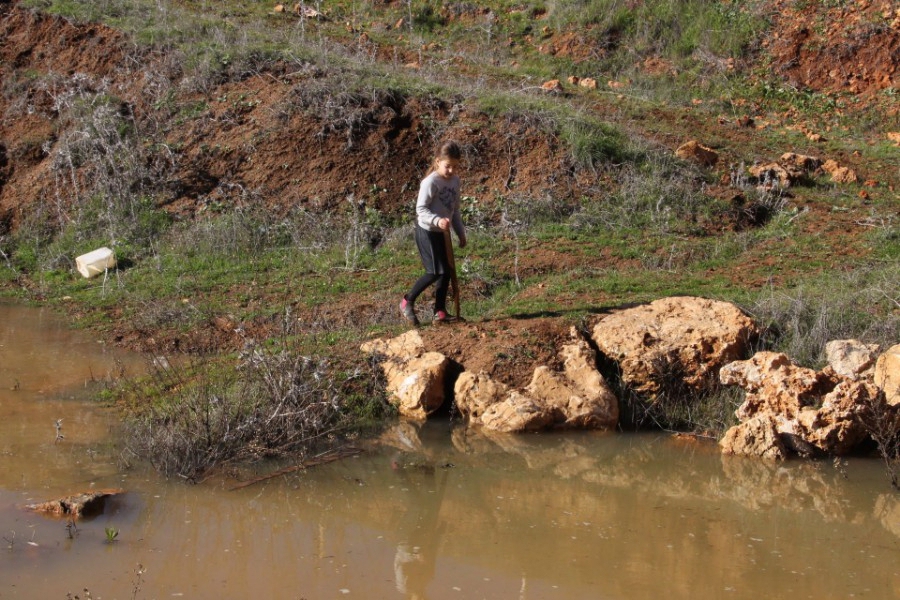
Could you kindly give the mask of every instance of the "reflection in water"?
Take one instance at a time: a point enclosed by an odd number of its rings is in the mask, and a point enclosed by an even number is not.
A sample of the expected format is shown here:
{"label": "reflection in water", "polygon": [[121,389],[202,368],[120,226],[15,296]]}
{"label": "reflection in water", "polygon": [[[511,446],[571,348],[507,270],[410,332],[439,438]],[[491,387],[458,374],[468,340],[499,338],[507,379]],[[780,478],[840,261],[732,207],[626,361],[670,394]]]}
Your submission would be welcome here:
{"label": "reflection in water", "polygon": [[[400,422],[371,443],[364,454],[229,492],[233,481],[211,481],[199,486],[164,481],[140,467],[120,472],[109,438],[116,414],[84,401],[84,383],[103,371],[112,357],[101,345],[64,331],[53,319],[17,314],[13,336],[0,306],[0,527],[6,552],[0,553],[0,598],[61,598],[89,587],[95,598],[408,598],[625,599],[666,597],[703,600],[768,596],[799,598],[900,597],[900,505],[877,461],[851,460],[840,470],[827,463],[803,462],[772,463],[719,455],[715,447],[658,435],[579,433],[532,435],[489,435],[439,422],[421,426]],[[74,536],[62,522],[24,511],[23,504],[99,487],[124,487],[130,492],[111,501],[103,515],[79,522]],[[27,333],[22,323],[38,323],[51,334]],[[104,528],[119,529],[118,542],[106,543]],[[55,420],[62,417],[64,440],[56,441]],[[32,356],[11,370],[17,353]],[[70,368],[54,364],[78,356]],[[4,383],[15,378],[22,382],[18,390]],[[53,356],[50,369],[39,356]]]}
{"label": "reflection in water", "polygon": [[[394,562],[394,567],[397,590],[408,598],[415,600],[427,598],[426,589],[433,578],[441,538],[446,525],[439,519],[452,466],[448,464],[442,465],[440,474],[436,476],[434,466],[403,464],[401,455],[395,455],[391,463],[393,469],[398,472],[406,489],[416,490],[410,499],[410,504],[398,529],[401,540],[397,545]],[[419,473],[425,480],[425,485],[420,485],[410,480],[410,471]]]}

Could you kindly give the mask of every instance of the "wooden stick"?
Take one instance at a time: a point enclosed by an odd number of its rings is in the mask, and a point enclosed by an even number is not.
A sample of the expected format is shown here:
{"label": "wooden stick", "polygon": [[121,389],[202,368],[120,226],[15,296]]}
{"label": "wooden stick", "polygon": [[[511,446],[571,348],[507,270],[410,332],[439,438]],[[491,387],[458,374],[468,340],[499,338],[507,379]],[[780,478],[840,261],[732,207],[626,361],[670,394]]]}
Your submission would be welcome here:
{"label": "wooden stick", "polygon": [[348,446],[334,450],[330,450],[318,455],[299,464],[286,467],[271,473],[257,477],[247,481],[241,482],[229,488],[229,491],[237,490],[290,473],[306,469],[310,467],[328,463],[362,453],[362,449],[352,446]]}
{"label": "wooden stick", "polygon": [[451,234],[449,228],[443,232],[444,234],[446,251],[448,264],[450,268],[451,284],[454,300],[455,316],[458,320],[461,316],[460,303],[460,296],[457,274]]}

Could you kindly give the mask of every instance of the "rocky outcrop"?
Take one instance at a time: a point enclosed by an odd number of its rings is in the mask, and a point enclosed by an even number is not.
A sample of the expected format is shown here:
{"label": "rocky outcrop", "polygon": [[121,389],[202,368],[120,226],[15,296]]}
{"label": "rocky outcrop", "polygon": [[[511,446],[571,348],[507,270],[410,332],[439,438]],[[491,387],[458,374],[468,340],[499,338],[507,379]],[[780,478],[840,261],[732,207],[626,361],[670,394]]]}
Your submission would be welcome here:
{"label": "rocky outcrop", "polygon": [[762,188],[767,189],[776,187],[787,188],[800,182],[803,178],[808,177],[821,168],[822,162],[820,158],[788,152],[783,154],[777,162],[755,164],[748,169],[750,174]]}
{"label": "rocky outcrop", "polygon": [[571,333],[572,341],[562,347],[559,354],[563,362],[563,372],[556,372],[545,366],[540,366],[535,369],[531,382],[522,390],[512,389],[482,373],[463,372],[457,380],[454,389],[457,408],[471,422],[492,431],[513,432],[550,428],[611,429],[618,423],[618,399],[594,365],[595,357],[592,349],[573,329]]}
{"label": "rocky outcrop", "polygon": [[873,375],[876,362],[880,348],[877,344],[866,344],[854,339],[847,340],[835,340],[828,342],[825,346],[826,359],[832,371],[841,377],[854,380]]}
{"label": "rocky outcrop", "polygon": [[779,159],[779,163],[793,169],[797,169],[806,174],[812,173],[822,166],[822,160],[816,157],[789,152],[785,152]]}
{"label": "rocky outcrop", "polygon": [[704,166],[711,167],[717,164],[719,156],[715,151],[701,144],[694,139],[683,144],[676,149],[675,155],[680,158],[698,163]]}
{"label": "rocky outcrop", "polygon": [[444,355],[436,352],[426,352],[422,338],[415,329],[389,340],[376,340],[363,344],[361,348],[364,352],[378,354],[384,358],[382,366],[387,381],[386,386],[395,405],[403,416],[415,419],[423,419],[440,408],[445,398],[445,382],[449,361]]}
{"label": "rocky outcrop", "polygon": [[[595,366],[595,354],[587,342],[579,337],[573,327],[570,341],[560,349],[561,372],[542,365],[535,369],[531,382],[522,389],[513,389],[483,373],[464,371],[458,376],[453,387],[456,406],[469,422],[497,432],[515,432],[551,428],[608,429],[618,424],[618,400]],[[369,341],[361,347],[363,351],[376,354],[383,358],[382,366],[393,401],[403,416],[418,420],[424,419],[445,403],[449,361],[444,355],[434,352],[426,352],[422,338],[415,329],[393,339]]]}
{"label": "rocky outcrop", "polygon": [[[791,456],[847,455],[869,439],[879,443],[893,439],[900,430],[900,408],[885,401],[900,396],[900,344],[877,358],[878,346],[851,339],[830,341],[824,349],[829,364],[821,371],[797,365],[784,353],[762,351],[747,360],[737,360],[760,334],[752,320],[731,304],[693,297],[674,297],[615,312],[595,322],[590,335],[605,359],[613,363],[627,387],[652,399],[662,394],[678,394],[681,399],[709,389],[710,384],[740,386],[746,393],[735,413],[739,423],[727,431],[720,441],[722,453],[782,460]],[[614,429],[619,423],[619,400],[598,369],[595,348],[572,327],[567,341],[561,341],[555,358],[552,354],[534,368],[527,386],[505,383],[485,370],[465,370],[465,356],[457,355],[458,364],[441,353],[427,351],[419,330],[411,330],[395,338],[368,342],[361,349],[380,356],[392,399],[403,416],[420,421],[447,404],[452,391],[455,406],[467,422],[487,432],[519,432],[549,429]]]}
{"label": "rocky outcrop", "polygon": [[505,433],[522,432],[548,428],[554,421],[555,417],[554,412],[550,407],[540,405],[533,399],[515,390],[510,390],[505,396],[487,407],[479,421],[469,420],[489,430]]}
{"label": "rocky outcrop", "polygon": [[[802,455],[846,455],[868,436],[866,420],[880,392],[869,379],[859,379],[859,372],[865,372],[865,360],[837,361],[821,372],[798,366],[782,353],[760,352],[748,360],[730,363],[720,370],[720,382],[726,385],[738,385],[746,391],[745,400],[735,413],[741,423],[727,431],[720,444],[724,453],[756,456],[775,459],[786,458],[785,450]],[[845,356],[836,349],[862,346],[850,340],[845,343],[831,343],[832,354],[837,357]],[[848,376],[837,375],[838,371],[846,372]]]}
{"label": "rocky outcrop", "polygon": [[760,186],[766,189],[777,187],[786,188],[791,186],[801,174],[795,169],[787,168],[775,162],[755,165],[749,168],[750,175],[755,178]]}
{"label": "rocky outcrop", "polygon": [[803,408],[812,405],[827,391],[829,382],[825,376],[813,370],[795,365],[786,354],[772,352],[759,352],[750,359],[730,363],[721,369],[719,376],[721,384],[741,386],[746,392],[745,400],[735,413],[742,423],[757,415],[766,413],[780,415],[788,419],[796,419]]}
{"label": "rocky outcrop", "polygon": [[829,159],[822,164],[822,169],[829,174],[834,182],[839,183],[856,183],[859,179],[855,171],[845,166],[839,165],[836,161]]}
{"label": "rocky outcrop", "polygon": [[754,322],[733,304],[696,297],[671,297],[658,300],[649,304],[614,312],[596,323],[592,331],[592,338],[600,352],[620,367],[623,381],[634,391],[652,397],[664,391],[683,391],[684,386],[698,392],[716,379],[719,369],[726,364],[745,356],[751,344],[760,334]]}
{"label": "rocky outcrop", "polygon": [[[777,187],[786,188],[796,184],[811,175],[825,173],[829,174],[835,183],[856,183],[860,179],[854,170],[840,165],[835,161],[830,159],[824,162],[816,157],[787,152],[783,154],[777,162],[760,163],[754,165],[749,168],[750,175],[755,178],[760,186],[765,189]],[[822,136],[806,131],[807,137],[814,141],[820,140]]]}
{"label": "rocky outcrop", "polygon": [[887,403],[894,406],[900,406],[900,344],[891,347],[877,359],[874,371],[874,382],[877,387],[883,391]]}

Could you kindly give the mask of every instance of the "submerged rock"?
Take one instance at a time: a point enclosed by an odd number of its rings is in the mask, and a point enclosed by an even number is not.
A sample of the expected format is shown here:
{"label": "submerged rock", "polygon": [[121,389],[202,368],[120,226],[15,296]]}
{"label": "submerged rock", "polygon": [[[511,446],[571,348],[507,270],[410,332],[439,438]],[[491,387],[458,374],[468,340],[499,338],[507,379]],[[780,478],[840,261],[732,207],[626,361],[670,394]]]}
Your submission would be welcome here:
{"label": "submerged rock", "polygon": [[41,503],[26,505],[28,509],[56,516],[69,516],[75,518],[90,516],[102,513],[107,498],[125,493],[124,489],[102,489],[74,494],[57,500],[53,500]]}
{"label": "submerged rock", "polygon": [[719,443],[723,453],[744,456],[754,456],[772,460],[783,460],[787,458],[788,453],[778,433],[775,419],[770,415],[758,415],[728,430]]}

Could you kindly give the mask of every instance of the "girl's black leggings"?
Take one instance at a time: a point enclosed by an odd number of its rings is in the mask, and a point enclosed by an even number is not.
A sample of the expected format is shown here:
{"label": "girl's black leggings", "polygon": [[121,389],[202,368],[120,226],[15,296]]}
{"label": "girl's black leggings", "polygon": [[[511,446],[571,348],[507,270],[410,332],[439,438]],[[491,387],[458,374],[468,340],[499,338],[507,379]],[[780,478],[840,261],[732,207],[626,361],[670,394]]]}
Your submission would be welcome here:
{"label": "girl's black leggings", "polygon": [[408,302],[413,303],[420,294],[429,286],[433,283],[437,282],[435,289],[435,311],[442,310],[446,311],[446,299],[448,294],[450,279],[449,274],[442,274],[426,273],[415,282],[406,297]]}

